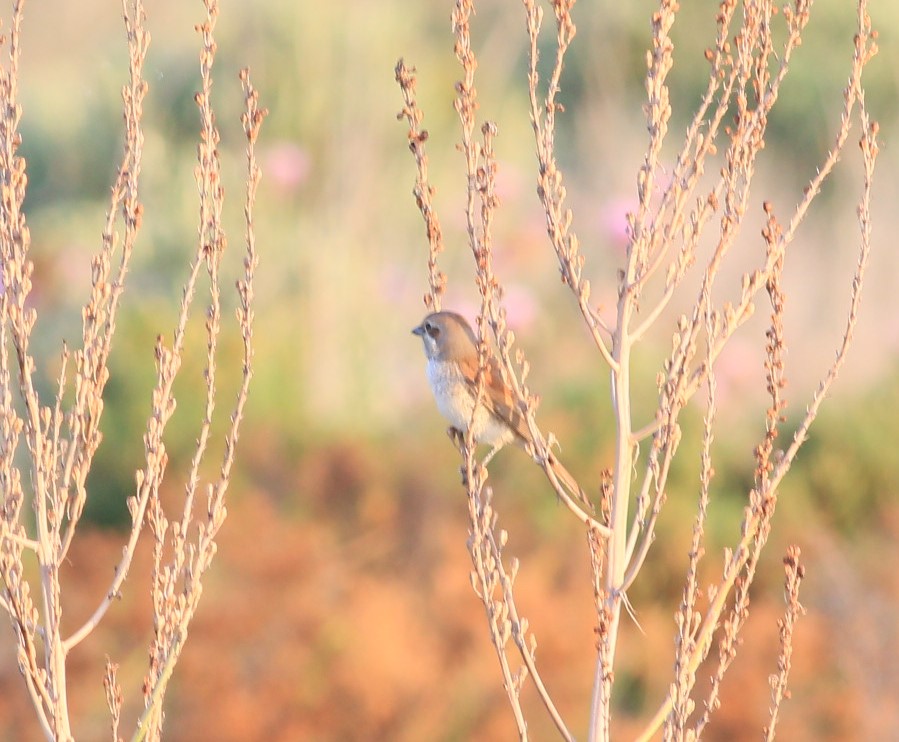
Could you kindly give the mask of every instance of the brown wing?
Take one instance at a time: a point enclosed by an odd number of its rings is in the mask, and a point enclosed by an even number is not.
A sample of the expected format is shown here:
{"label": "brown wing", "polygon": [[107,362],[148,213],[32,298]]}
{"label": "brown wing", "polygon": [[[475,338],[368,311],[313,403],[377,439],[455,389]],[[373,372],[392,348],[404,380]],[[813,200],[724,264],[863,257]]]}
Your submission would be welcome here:
{"label": "brown wing", "polygon": [[[510,388],[503,382],[501,373],[496,359],[490,358],[485,369],[485,380],[484,397],[482,402],[494,415],[502,420],[525,442],[531,442],[531,436],[526,423],[525,417]],[[473,395],[477,393],[478,358],[465,358],[460,363],[465,379]]]}
{"label": "brown wing", "polygon": [[[496,416],[505,421],[517,435],[521,444],[532,440],[523,414],[510,389],[503,383],[501,374],[497,361],[491,357],[485,370],[485,393],[482,403]],[[575,479],[562,464],[550,455],[549,464],[565,488],[584,503],[589,504],[586,496]],[[478,361],[476,356],[463,359],[460,363],[465,379],[473,395],[477,393],[476,379],[478,370]]]}

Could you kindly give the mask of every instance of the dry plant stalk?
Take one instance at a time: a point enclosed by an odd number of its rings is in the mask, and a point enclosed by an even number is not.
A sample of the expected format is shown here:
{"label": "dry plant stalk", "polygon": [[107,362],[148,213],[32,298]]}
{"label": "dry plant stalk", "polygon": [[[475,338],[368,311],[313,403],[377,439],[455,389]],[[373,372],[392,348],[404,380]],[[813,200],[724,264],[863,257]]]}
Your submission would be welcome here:
{"label": "dry plant stalk", "polygon": [[[870,246],[870,200],[879,129],[868,114],[861,74],[877,50],[865,0],[857,0],[857,26],[836,140],[785,220],[765,201],[764,261],[744,277],[739,295],[716,305],[712,291],[745,222],[758,157],[764,148],[768,119],[809,19],[811,0],[800,0],[780,8],[768,0],[738,6],[736,0],[721,0],[717,10],[717,34],[707,54],[709,81],[672,166],[661,158],[673,109],[665,79],[674,65],[671,32],[680,7],[674,0],[662,0],[652,17],[652,41],[647,60],[645,112],[649,137],[638,177],[638,205],[629,218],[629,245],[619,278],[615,323],[605,323],[591,300],[591,289],[555,149],[557,102],[565,58],[576,32],[571,12],[575,0],[550,0],[555,32],[555,56],[545,83],[537,72],[544,12],[535,0],[522,0],[531,55],[527,83],[536,152],[537,190],[545,215],[547,236],[563,278],[600,355],[610,367],[616,445],[614,465],[603,477],[599,511],[608,531],[589,527],[594,511],[585,522],[597,609],[597,656],[589,723],[589,740],[609,740],[617,640],[627,590],[638,577],[653,542],[656,522],[666,500],[668,475],[682,436],[679,414],[703,388],[707,405],[700,443],[699,490],[682,601],[676,613],[672,683],[639,739],[649,739],[661,729],[666,741],[700,736],[719,704],[720,685],[735,655],[749,608],[749,589],[770,531],[781,481],[787,473],[845,359],[856,322]],[[857,127],[864,175],[857,211],[860,229],[857,266],[848,289],[849,304],[841,341],[789,443],[778,449],[786,405],[783,269],[798,229]],[[529,367],[506,324],[502,283],[493,271],[491,229],[498,203],[495,194],[494,123],[484,122],[477,137],[476,57],[469,34],[474,0],[457,0],[452,16],[456,55],[463,72],[455,90],[467,187],[467,237],[474,261],[474,282],[482,301],[477,323],[483,369],[491,334],[504,379],[514,392],[535,442],[530,453],[559,492],[550,463],[553,435],[540,432],[535,419],[537,399],[525,384]],[[707,510],[716,494],[712,448],[717,429],[716,363],[726,345],[751,317],[764,290],[772,308],[765,338],[767,404],[764,435],[756,448],[754,485],[747,497],[738,540],[726,551],[721,577],[715,584],[700,585]],[[486,473],[475,458],[475,442],[468,436],[459,442],[469,499],[472,584],[482,603],[521,740],[528,737],[520,696],[522,684],[530,677],[563,738],[571,738],[534,663],[535,640],[516,605],[513,589],[519,563],[502,561],[509,534],[499,528]],[[415,92],[415,71],[399,61],[396,71],[417,172],[414,194],[425,221],[428,240],[428,308],[438,308],[447,281],[437,262],[444,245],[428,179],[427,134]],[[653,421],[635,421],[630,400],[649,391],[633,389],[632,352],[651,327],[670,327],[672,348],[657,376],[658,407]],[[802,572],[795,547],[786,558],[788,606],[781,624],[781,649],[777,675],[772,676],[772,710],[765,734],[771,739],[787,688],[793,629],[799,613],[798,591]],[[673,298],[689,289],[684,280],[691,274],[700,278],[691,313],[675,316],[668,310]],[[697,671],[709,659],[710,687],[702,698],[696,689]],[[715,243],[708,257],[698,249],[702,237]],[[521,662],[516,670],[511,660],[510,637]],[[717,639],[717,658],[708,658]],[[670,172],[665,185],[657,175]]]}
{"label": "dry plant stalk", "polygon": [[[142,0],[123,0],[122,9],[129,54],[129,80],[123,88],[124,146],[99,250],[92,260],[91,294],[83,310],[82,346],[71,353],[63,346],[56,394],[50,405],[40,397],[33,380],[37,364],[28,347],[38,315],[28,304],[33,266],[28,256],[30,237],[22,207],[26,190],[25,161],[19,154],[18,73],[24,1],[14,2],[8,64],[0,73],[3,114],[0,118],[0,171],[4,184],[0,206],[0,248],[2,252],[2,291],[0,295],[0,470],[0,572],[3,582],[0,604],[11,618],[18,646],[18,662],[42,730],[49,740],[73,739],[67,696],[66,663],[69,652],[92,633],[121,591],[141,536],[154,539],[153,597],[155,638],[150,649],[150,668],[144,683],[145,711],[135,726],[134,739],[159,738],[162,722],[161,706],[168,680],[182,648],[202,591],[201,578],[215,554],[215,537],[225,517],[224,502],[252,372],[253,282],[257,261],[252,210],[261,173],[255,159],[255,144],[264,115],[246,69],[241,74],[245,103],[243,126],[247,141],[245,272],[237,284],[237,325],[243,339],[242,378],[225,435],[224,454],[217,477],[205,485],[206,503],[199,516],[193,502],[200,484],[200,467],[209,443],[216,392],[217,341],[222,329],[219,275],[225,244],[221,220],[224,195],[220,184],[218,134],[209,97],[215,48],[213,30],[218,11],[216,0],[205,0],[206,20],[198,27],[203,43],[200,60],[202,89],[196,97],[202,123],[196,173],[200,193],[199,240],[186,283],[172,345],[159,336],[156,347],[157,381],[144,439],[146,463],[136,476],[136,493],[128,499],[132,525],[113,579],[91,616],[68,637],[61,630],[63,590],[58,572],[73,541],[88,494],[85,483],[101,439],[99,428],[110,352],[126,277],[143,216],[138,187],[143,152],[142,107],[148,88],[142,72],[149,43]],[[176,405],[172,390],[185,348],[185,334],[204,267],[209,289],[206,322],[205,412],[179,519],[170,524],[161,506],[159,493],[168,460],[162,435]],[[107,658],[104,681],[114,740],[119,738],[123,697],[115,664]],[[24,437],[31,489],[27,490],[16,457]],[[28,558],[38,561],[38,579],[32,582],[22,566]],[[35,525],[30,526],[23,506],[31,499]]]}

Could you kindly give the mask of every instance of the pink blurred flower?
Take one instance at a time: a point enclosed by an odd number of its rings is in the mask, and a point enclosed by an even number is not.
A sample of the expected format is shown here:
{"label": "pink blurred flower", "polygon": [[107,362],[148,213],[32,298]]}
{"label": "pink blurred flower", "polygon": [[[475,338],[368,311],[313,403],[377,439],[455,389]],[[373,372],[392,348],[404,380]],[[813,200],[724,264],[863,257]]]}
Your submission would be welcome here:
{"label": "pink blurred flower", "polygon": [[307,181],[311,171],[312,161],[308,150],[293,142],[287,141],[280,141],[265,150],[263,171],[267,177],[279,188],[284,191],[293,191]]}
{"label": "pink blurred flower", "polygon": [[[531,326],[538,316],[539,308],[533,295],[526,287],[511,284],[506,286],[502,305],[506,309],[508,326],[517,332]],[[467,299],[463,299],[450,290],[444,300],[443,308],[461,313],[475,328],[478,314],[480,310],[480,304]]]}
{"label": "pink blurred flower", "polygon": [[763,374],[764,359],[760,350],[741,338],[733,338],[723,350],[715,365],[718,405],[723,408],[734,402],[754,393]]}
{"label": "pink blurred flower", "polygon": [[[636,196],[618,196],[610,199],[602,206],[599,212],[599,227],[614,248],[623,252],[627,246],[629,240],[628,227],[628,214],[637,212],[638,204]],[[667,173],[663,172],[657,175],[653,189],[650,210],[652,216],[660,205],[663,194],[672,181]]]}
{"label": "pink blurred flower", "polygon": [[506,288],[504,303],[509,323],[513,328],[523,329],[531,326],[537,318],[539,309],[532,293],[525,286],[511,285]]}
{"label": "pink blurred flower", "polygon": [[617,197],[605,203],[601,208],[599,215],[600,228],[605,236],[617,250],[623,251],[628,243],[628,225],[627,214],[635,210],[637,204],[633,198]]}

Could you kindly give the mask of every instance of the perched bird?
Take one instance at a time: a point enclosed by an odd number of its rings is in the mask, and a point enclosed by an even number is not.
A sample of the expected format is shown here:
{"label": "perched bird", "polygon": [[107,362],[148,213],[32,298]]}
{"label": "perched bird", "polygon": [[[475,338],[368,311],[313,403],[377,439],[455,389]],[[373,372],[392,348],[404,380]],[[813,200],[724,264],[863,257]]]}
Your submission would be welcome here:
{"label": "perched bird", "polygon": [[[483,462],[485,466],[505,444],[512,442],[523,448],[533,441],[524,416],[512,391],[504,382],[496,358],[489,356],[484,373],[484,393],[477,411],[473,416],[477,390],[477,377],[479,366],[477,339],[470,325],[461,315],[447,310],[430,314],[411,332],[422,339],[427,362],[427,376],[439,410],[455,429],[465,433],[471,424],[474,439],[479,443],[491,445],[492,449]],[[574,478],[557,460],[553,459],[549,462],[557,477],[566,489],[586,503],[586,498]]]}

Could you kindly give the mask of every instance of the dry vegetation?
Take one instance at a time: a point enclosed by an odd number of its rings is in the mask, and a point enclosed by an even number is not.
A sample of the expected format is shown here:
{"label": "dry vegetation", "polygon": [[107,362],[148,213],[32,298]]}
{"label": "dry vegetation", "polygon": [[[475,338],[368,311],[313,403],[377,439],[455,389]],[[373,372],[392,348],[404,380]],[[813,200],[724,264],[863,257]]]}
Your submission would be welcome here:
{"label": "dry vegetation", "polygon": [[[0,79],[0,240],[3,290],[0,296],[0,569],[9,627],[0,646],[0,740],[164,736],[173,740],[322,739],[471,740],[571,738],[665,738],[831,740],[888,738],[896,727],[898,573],[892,567],[899,528],[892,441],[898,392],[889,384],[818,414],[808,445],[802,444],[852,340],[870,241],[870,195],[878,129],[868,118],[861,75],[875,48],[864,1],[843,46],[819,41],[827,4],[659,3],[651,20],[636,3],[604,8],[571,2],[454,5],[455,57],[438,43],[452,4],[375,3],[330,4],[286,0],[232,5],[216,24],[216,2],[142,4],[126,1],[124,40],[109,7],[12,2]],[[461,445],[468,500],[456,497],[457,452],[439,434],[409,330],[421,275],[419,217],[402,196],[409,165],[398,143],[391,64],[409,46],[423,72],[397,67],[417,173],[415,195],[427,227],[427,308],[475,294],[484,354],[492,346],[523,406],[547,480],[520,455],[502,453],[483,471],[470,440]],[[779,171],[778,109],[839,60],[846,93],[824,123],[807,119],[808,132],[829,132],[820,161],[790,166],[815,175],[804,190]],[[611,539],[592,532],[555,502],[550,459],[558,455],[577,473]],[[702,59],[686,42],[702,12],[711,30],[697,110],[687,110],[682,73]],[[625,191],[634,195],[620,254],[589,209]],[[264,114],[245,73],[242,94],[231,75],[251,56],[255,82],[277,106],[258,154],[268,173],[256,208],[258,131]],[[649,36],[645,60],[645,128],[633,126],[629,49]],[[735,396],[728,348],[756,348]],[[525,282],[541,321],[516,324],[515,303]],[[847,290],[839,294],[809,269],[824,257]],[[453,118],[439,80],[455,79],[456,148],[445,128]],[[97,529],[102,516],[127,500],[122,531]],[[865,361],[891,337],[869,322]],[[817,392],[804,388],[812,358],[826,358]],[[868,275],[866,310],[886,283],[883,270]],[[519,194],[517,153],[536,156]],[[243,182],[245,213],[223,208],[223,181],[234,204]],[[839,239],[816,254],[809,248],[839,223]],[[256,274],[256,229],[265,230],[265,258]],[[836,352],[807,353],[827,337],[840,339]],[[97,88],[120,89],[124,93],[105,109]],[[368,318],[395,338],[387,353]],[[447,162],[465,196],[456,209]],[[843,227],[858,213],[857,242]],[[584,381],[582,360],[602,371]],[[231,469],[241,415],[240,457]],[[245,139],[233,125],[242,107]],[[640,167],[622,176],[638,149]],[[253,360],[254,390],[244,409]]]}
{"label": "dry vegetation", "polygon": [[[527,82],[536,153],[536,188],[545,216],[547,240],[593,344],[610,371],[615,435],[614,463],[588,491],[600,493],[593,507],[612,534],[588,527],[582,537],[593,578],[582,587],[594,593],[596,648],[588,739],[611,738],[620,629],[629,608],[627,593],[639,580],[667,499],[687,494],[669,491],[668,478],[683,435],[681,415],[691,402],[702,405],[695,515],[681,601],[675,610],[674,661],[668,669],[670,684],[636,738],[686,739],[701,735],[721,705],[721,684],[736,655],[750,608],[750,589],[770,533],[780,487],[845,360],[856,323],[871,235],[870,206],[878,127],[868,116],[862,75],[877,50],[865,0],[858,0],[855,36],[846,40],[848,77],[835,141],[810,181],[785,214],[752,191],[757,165],[765,147],[768,120],[810,19],[811,3],[803,0],[780,7],[772,2],[745,3],[723,0],[717,8],[717,35],[706,52],[708,85],[672,161],[663,157],[673,106],[666,80],[675,63],[670,33],[680,6],[664,0],[652,17],[652,43],[646,55],[646,151],[637,176],[638,207],[628,215],[626,255],[622,266],[591,266],[574,230],[565,177],[556,158],[558,99],[565,60],[576,34],[571,0],[550,2],[553,45],[543,35],[544,9],[532,0],[523,0],[530,62]],[[846,276],[847,296],[842,338],[811,399],[792,401],[804,410],[794,431],[784,432],[786,397],[783,270],[808,211],[855,132],[863,168],[856,206],[859,226],[855,275]],[[481,300],[478,322],[483,365],[491,343],[535,442],[529,452],[557,490],[551,467],[554,435],[542,432],[535,419],[539,397],[527,386],[528,363],[507,326],[502,279],[495,273],[492,231],[497,207],[494,123],[477,124],[476,54],[471,43],[472,0],[457,0],[452,16],[456,55],[463,71],[455,91],[467,188],[467,236],[473,259],[473,281]],[[519,562],[506,553],[515,536],[501,526],[486,473],[475,457],[475,443],[468,435],[460,445],[469,501],[472,584],[484,607],[505,690],[521,740],[530,734],[521,693],[531,683],[562,738],[574,739],[536,660],[537,638],[517,604],[515,585]],[[768,303],[769,323],[763,338],[768,408],[760,410],[765,430],[755,447],[754,481],[745,495],[738,537],[728,547],[715,577],[702,579],[708,509],[721,494],[715,479],[715,440],[727,435],[717,418],[716,361],[763,301]],[[401,61],[396,67],[417,175],[414,194],[425,221],[429,246],[427,308],[440,308],[447,280],[438,263],[444,244],[428,178],[428,136],[417,101],[415,71]],[[803,569],[796,546],[785,556],[787,607],[779,622],[781,647],[773,672],[767,738],[773,737],[787,687]],[[717,281],[754,207],[766,215],[756,269],[744,274],[740,291],[732,296]],[[671,351],[657,371],[655,391],[639,387],[633,353],[652,328],[668,327]],[[618,269],[617,296],[593,296],[587,275]],[[632,411],[633,399],[653,393],[658,401],[654,420],[638,420]],[[693,309],[681,315],[671,310],[673,298],[691,291]],[[548,66],[541,63],[540,53],[552,56]]]}
{"label": "dry vegetation", "polygon": [[[94,594],[95,607],[76,629],[64,629],[63,602],[70,587],[61,579],[76,540],[88,493],[87,478],[101,441],[100,424],[109,374],[108,361],[133,253],[138,248],[143,215],[139,184],[143,154],[143,107],[148,88],[143,69],[150,41],[141,0],[124,0],[122,8],[130,74],[122,90],[124,126],[122,157],[112,189],[101,243],[91,262],[91,291],[82,311],[82,341],[75,349],[63,346],[55,395],[42,395],[35,382],[36,364],[29,344],[39,317],[29,302],[32,286],[31,240],[23,205],[27,190],[26,161],[19,155],[21,110],[18,87],[24,3],[16,1],[6,43],[9,58],[0,78],[3,113],[0,123],[0,170],[3,180],[0,228],[3,291],[0,300],[0,488],[3,506],[0,521],[0,572],[4,584],[0,603],[11,619],[17,643],[17,661],[41,730],[47,739],[73,739],[68,662],[73,650],[93,635],[124,590],[140,541],[152,542],[152,557],[147,568],[151,586],[153,636],[142,688],[143,708],[136,719],[122,716],[124,699],[140,690],[118,684],[118,665],[107,656],[104,684],[114,740],[131,728],[135,739],[159,739],[163,725],[163,700],[174,666],[178,662],[202,592],[202,580],[216,552],[216,538],[226,515],[225,502],[252,371],[253,343],[253,280],[257,265],[253,209],[260,174],[253,152],[263,116],[247,71],[241,74],[245,104],[243,123],[247,144],[244,271],[237,283],[237,323],[243,342],[242,381],[232,404],[216,475],[204,475],[202,466],[209,453],[217,396],[217,364],[222,323],[221,267],[225,252],[219,137],[210,98],[216,47],[213,33],[219,8],[215,0],[205,2],[206,18],[196,27],[201,39],[198,160],[195,172],[199,197],[198,236],[193,254],[185,257],[186,275],[177,323],[170,340],[160,333],[155,347],[156,379],[144,435],[145,463],[135,474],[136,486],[127,506],[132,520],[110,581]],[[163,507],[160,491],[169,461],[163,435],[177,405],[173,388],[181,366],[189,321],[201,303],[205,319],[206,360],[202,386],[205,403],[196,448],[186,475],[187,483],[177,509]]]}

